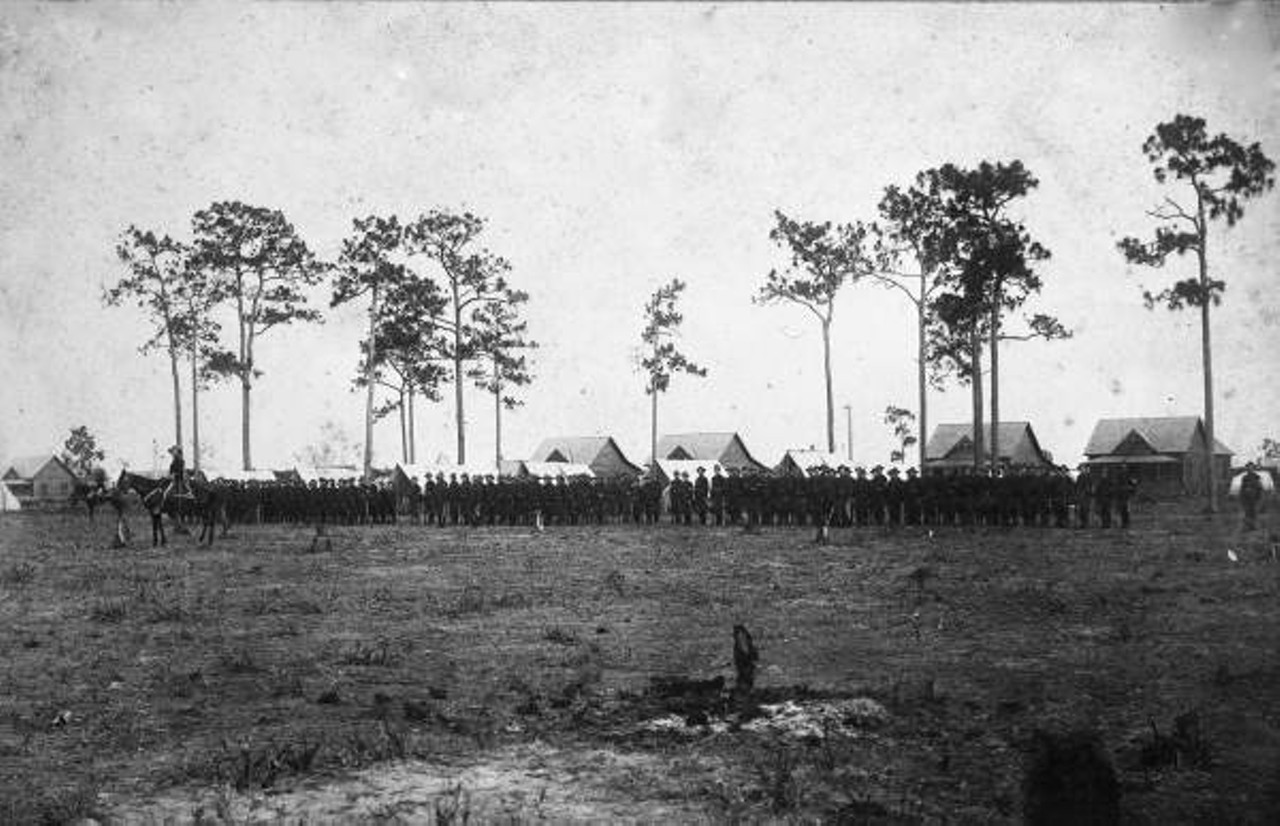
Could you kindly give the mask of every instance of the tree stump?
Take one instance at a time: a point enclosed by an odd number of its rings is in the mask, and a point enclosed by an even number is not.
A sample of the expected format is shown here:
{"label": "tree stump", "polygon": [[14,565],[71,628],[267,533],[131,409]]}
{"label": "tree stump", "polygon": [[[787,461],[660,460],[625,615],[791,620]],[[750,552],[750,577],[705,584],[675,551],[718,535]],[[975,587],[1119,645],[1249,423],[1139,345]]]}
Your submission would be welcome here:
{"label": "tree stump", "polygon": [[321,549],[321,544],[323,544],[323,549],[327,552],[332,550],[331,540],[327,532],[327,526],[323,523],[317,523],[315,526],[315,533],[312,539],[309,552],[314,553]]}
{"label": "tree stump", "polygon": [[754,681],[759,655],[748,630],[742,624],[734,625],[733,633],[734,637],[734,662],[736,677],[733,693],[734,698],[740,705],[749,699],[754,686]]}

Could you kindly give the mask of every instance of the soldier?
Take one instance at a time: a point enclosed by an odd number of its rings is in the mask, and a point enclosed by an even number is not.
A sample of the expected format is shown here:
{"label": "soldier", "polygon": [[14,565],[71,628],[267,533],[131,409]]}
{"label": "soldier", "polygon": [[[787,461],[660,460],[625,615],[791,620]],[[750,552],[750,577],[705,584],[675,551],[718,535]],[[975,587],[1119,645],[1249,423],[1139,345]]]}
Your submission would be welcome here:
{"label": "soldier", "polygon": [[721,466],[717,464],[714,469],[710,482],[709,497],[709,504],[715,526],[719,527],[723,525],[725,513],[725,485],[726,479],[722,472]]}
{"label": "soldier", "polygon": [[923,498],[923,491],[924,487],[916,469],[912,467],[906,471],[906,479],[903,484],[903,515],[905,524],[909,526],[917,526],[922,524]]}
{"label": "soldier", "polygon": [[1078,467],[1078,472],[1074,487],[1074,496],[1077,513],[1077,526],[1086,529],[1090,524],[1094,493],[1094,479],[1090,466],[1082,464]]}
{"label": "soldier", "polygon": [[889,470],[889,477],[886,483],[885,494],[888,524],[892,527],[898,527],[902,520],[902,510],[905,498],[904,484],[901,478],[899,469],[895,467]]}
{"label": "soldier", "polygon": [[184,489],[185,467],[182,446],[174,444],[168,451],[172,457],[169,469],[169,475],[171,479],[171,484],[167,495],[182,496]]}
{"label": "soldier", "polygon": [[853,487],[855,518],[858,528],[867,526],[870,516],[870,484],[864,467],[858,466],[855,470],[855,477]]}
{"label": "soldier", "polygon": [[693,485],[693,506],[698,516],[700,525],[706,525],[710,493],[710,483],[705,474],[705,468],[700,466],[696,470],[697,477]]}
{"label": "soldier", "polygon": [[884,469],[882,465],[877,465],[872,468],[869,484],[869,501],[872,520],[877,527],[885,525],[888,481],[884,474]]}
{"label": "soldier", "polygon": [[1256,528],[1258,505],[1263,493],[1263,483],[1256,466],[1253,462],[1249,462],[1246,466],[1240,482],[1239,495],[1243,517],[1243,531],[1251,531]]}
{"label": "soldier", "polygon": [[1112,504],[1115,488],[1115,482],[1110,469],[1105,469],[1094,486],[1094,496],[1095,506],[1101,520],[1101,527],[1110,529],[1112,521]]}
{"label": "soldier", "polygon": [[1138,486],[1138,481],[1129,471],[1127,466],[1122,465],[1117,469],[1112,491],[1113,498],[1116,506],[1122,528],[1128,528],[1130,524],[1130,501],[1136,493]]}

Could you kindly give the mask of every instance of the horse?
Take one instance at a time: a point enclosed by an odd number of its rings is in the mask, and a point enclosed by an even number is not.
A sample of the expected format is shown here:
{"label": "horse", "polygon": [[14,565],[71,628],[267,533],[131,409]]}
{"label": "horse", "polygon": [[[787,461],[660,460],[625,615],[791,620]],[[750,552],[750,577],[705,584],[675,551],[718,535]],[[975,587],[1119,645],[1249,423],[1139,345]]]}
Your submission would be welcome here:
{"label": "horse", "polygon": [[167,544],[162,518],[166,512],[172,517],[175,513],[174,498],[172,492],[172,480],[168,477],[153,479],[126,471],[122,470],[115,489],[124,492],[132,490],[138,494],[151,519],[153,546]]}
{"label": "horse", "polygon": [[224,538],[229,530],[229,520],[226,499],[223,490],[209,483],[201,472],[193,472],[190,478],[189,486],[193,501],[194,509],[201,522],[201,531],[197,544],[205,542],[207,535],[207,543],[211,548],[215,535],[216,523],[221,523]]}
{"label": "horse", "polygon": [[118,519],[122,517],[124,508],[123,497],[117,488],[108,488],[97,482],[93,483],[77,480],[74,484],[71,501],[81,500],[85,502],[88,512],[89,521],[94,522],[97,507],[106,504],[112,506],[116,513]]}

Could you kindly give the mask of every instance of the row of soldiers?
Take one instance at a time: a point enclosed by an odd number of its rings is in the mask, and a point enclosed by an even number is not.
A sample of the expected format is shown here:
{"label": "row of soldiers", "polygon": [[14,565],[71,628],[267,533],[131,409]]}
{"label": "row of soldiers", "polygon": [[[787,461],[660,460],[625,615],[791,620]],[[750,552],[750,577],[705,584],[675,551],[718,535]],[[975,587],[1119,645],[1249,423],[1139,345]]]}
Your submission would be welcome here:
{"label": "row of soldiers", "polygon": [[1085,467],[1074,481],[1064,468],[1011,469],[994,472],[963,467],[952,473],[919,476],[913,467],[904,474],[878,465],[872,471],[819,468],[804,477],[718,472],[709,479],[700,469],[696,480],[678,473],[671,490],[671,519],[681,523],[744,523],[778,526],[818,526],[849,527],[919,525],[951,525],[1088,527],[1095,518],[1101,527],[1129,526],[1130,503],[1137,491],[1137,480],[1120,470],[1092,471]]}
{"label": "row of soldiers", "polygon": [[397,504],[394,491],[386,484],[362,483],[355,479],[302,481],[298,480],[265,481],[216,479],[210,484],[220,491],[225,502],[229,520],[240,523],[295,523],[356,525],[396,522]]}
{"label": "row of soldiers", "polygon": [[1127,525],[1136,482],[1125,473],[1082,471],[1074,481],[1062,468],[990,473],[966,468],[951,474],[925,476],[876,466],[872,471],[818,468],[805,478],[716,469],[710,476],[700,468],[695,479],[680,471],[667,484],[651,474],[640,478],[516,478],[454,474],[366,485],[355,482],[222,482],[231,516],[236,521],[362,523],[393,522],[399,517],[430,526],[514,525],[653,524],[666,520],[680,524],[856,527],[914,525],[1058,526]]}

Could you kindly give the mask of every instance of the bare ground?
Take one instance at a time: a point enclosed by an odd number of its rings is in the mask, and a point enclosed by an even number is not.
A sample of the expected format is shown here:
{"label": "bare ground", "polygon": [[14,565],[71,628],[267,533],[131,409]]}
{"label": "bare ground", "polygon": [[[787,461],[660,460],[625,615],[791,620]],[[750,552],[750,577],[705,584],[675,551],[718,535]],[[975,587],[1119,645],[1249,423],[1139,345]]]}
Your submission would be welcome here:
{"label": "bare ground", "polygon": [[[311,529],[243,526],[210,551],[180,537],[170,549],[109,550],[110,526],[71,515],[6,517],[0,527],[0,821],[302,821],[843,820],[851,822],[1018,822],[1023,807],[1022,775],[1033,730],[1092,728],[1119,770],[1124,818],[1131,823],[1273,823],[1280,808],[1280,576],[1267,531],[1243,536],[1230,516],[1213,521],[1167,508],[1141,513],[1131,531],[838,531],[831,546],[814,546],[810,531],[605,527],[456,531],[404,526],[337,529],[331,551],[310,554]],[[706,709],[654,695],[653,677],[732,678],[732,625],[748,625],[760,650],[759,700],[805,710],[866,696],[884,708],[884,717],[798,732],[749,720],[715,699]],[[1198,713],[1203,748],[1162,758],[1151,725],[1166,736],[1187,712]]]}

